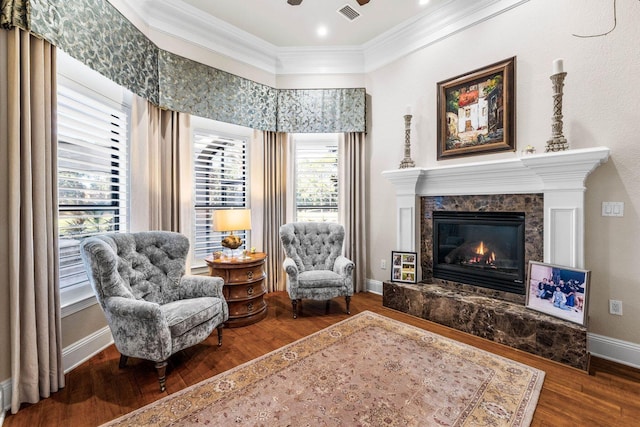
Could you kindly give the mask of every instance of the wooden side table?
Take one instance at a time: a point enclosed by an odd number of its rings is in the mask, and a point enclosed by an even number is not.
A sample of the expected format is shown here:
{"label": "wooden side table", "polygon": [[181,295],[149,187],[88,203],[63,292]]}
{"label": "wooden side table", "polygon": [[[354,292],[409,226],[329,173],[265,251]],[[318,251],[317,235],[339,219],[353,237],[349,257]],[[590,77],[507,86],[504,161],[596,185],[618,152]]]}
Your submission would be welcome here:
{"label": "wooden side table", "polygon": [[266,274],[264,265],[267,257],[265,253],[248,254],[248,258],[244,259],[222,257],[215,260],[211,255],[205,258],[209,271],[210,276],[218,276],[224,280],[223,292],[229,308],[229,318],[225,325],[229,327],[238,327],[256,323],[267,316],[267,305],[263,297],[266,292],[265,278]]}

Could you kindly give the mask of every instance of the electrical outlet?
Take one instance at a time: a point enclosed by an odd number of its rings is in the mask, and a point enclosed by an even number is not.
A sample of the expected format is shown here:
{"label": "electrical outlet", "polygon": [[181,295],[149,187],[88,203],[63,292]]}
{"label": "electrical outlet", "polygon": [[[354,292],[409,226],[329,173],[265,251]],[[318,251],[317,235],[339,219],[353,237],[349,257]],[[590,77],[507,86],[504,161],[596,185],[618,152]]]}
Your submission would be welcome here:
{"label": "electrical outlet", "polygon": [[387,268],[386,263],[386,259],[381,259],[380,266],[380,268],[384,270],[385,269]]}
{"label": "electrical outlet", "polygon": [[622,301],[618,300],[614,300],[610,299],[609,302],[609,313],[613,315],[617,315],[622,316],[623,312],[622,303]]}

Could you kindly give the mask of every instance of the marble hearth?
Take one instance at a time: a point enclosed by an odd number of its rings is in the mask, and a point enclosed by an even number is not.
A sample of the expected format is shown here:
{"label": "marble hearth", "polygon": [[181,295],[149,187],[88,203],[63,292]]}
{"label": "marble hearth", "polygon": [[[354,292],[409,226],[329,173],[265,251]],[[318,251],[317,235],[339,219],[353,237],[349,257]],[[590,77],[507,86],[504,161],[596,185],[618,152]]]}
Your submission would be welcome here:
{"label": "marble hearth", "polygon": [[383,282],[383,305],[387,307],[441,324],[468,333],[584,370],[588,370],[587,333],[583,326],[528,309],[524,305],[511,302],[474,292],[465,292],[462,286],[445,286],[427,283],[413,284],[390,282]]}
{"label": "marble hearth", "polygon": [[510,210],[527,212],[525,261],[534,260],[584,269],[584,197],[586,176],[609,158],[609,149],[605,147],[592,148],[526,156],[509,160],[482,162],[432,168],[409,168],[383,172],[384,176],[392,182],[396,191],[397,235],[396,250],[418,252],[420,257],[419,283],[415,285],[395,282],[385,282],[383,286],[383,305],[466,332],[582,369],[588,369],[587,327],[525,308],[523,296],[433,278],[431,252],[431,213],[435,210]]}

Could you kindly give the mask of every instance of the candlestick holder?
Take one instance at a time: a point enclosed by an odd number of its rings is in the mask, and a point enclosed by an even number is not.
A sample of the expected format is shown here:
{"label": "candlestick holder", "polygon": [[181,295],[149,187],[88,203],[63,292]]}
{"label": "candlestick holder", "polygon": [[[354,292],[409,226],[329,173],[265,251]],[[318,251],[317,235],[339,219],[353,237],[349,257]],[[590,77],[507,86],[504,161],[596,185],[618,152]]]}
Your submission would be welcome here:
{"label": "candlestick holder", "polygon": [[405,127],[405,133],[404,154],[404,158],[401,162],[399,168],[406,168],[415,167],[415,162],[411,158],[410,135],[411,125],[411,121],[412,115],[408,114],[404,115]]}
{"label": "candlestick holder", "polygon": [[562,151],[567,150],[569,146],[567,141],[563,134],[562,108],[564,80],[567,74],[566,72],[560,72],[550,76],[553,86],[553,109],[554,113],[552,119],[552,135],[546,144],[546,152],[554,151]]}

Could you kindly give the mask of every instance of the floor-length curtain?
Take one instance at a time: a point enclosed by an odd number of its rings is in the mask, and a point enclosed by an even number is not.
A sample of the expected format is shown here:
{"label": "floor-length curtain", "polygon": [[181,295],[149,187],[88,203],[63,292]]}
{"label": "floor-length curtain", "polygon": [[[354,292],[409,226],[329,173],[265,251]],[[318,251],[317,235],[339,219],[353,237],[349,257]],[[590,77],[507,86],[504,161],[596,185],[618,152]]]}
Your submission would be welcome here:
{"label": "floor-length curtain", "polygon": [[[133,152],[145,159],[133,158],[132,163],[139,167],[146,165],[147,176],[143,178],[140,172],[132,171],[138,174],[139,182],[145,182],[148,190],[148,228],[152,230],[161,230],[183,232],[189,211],[191,176],[191,163],[190,118],[189,114],[162,109],[140,97],[134,95],[132,135]],[[144,149],[140,149],[141,144]]]}
{"label": "floor-length curtain", "polygon": [[354,292],[361,292],[366,290],[366,265],[367,259],[365,199],[366,192],[365,153],[365,134],[361,132],[344,133],[341,139],[340,161],[341,177],[340,181],[341,195],[341,212],[343,217],[342,221],[345,228],[345,242],[344,246],[345,256],[355,262],[354,279]]}
{"label": "floor-length curtain", "polygon": [[8,255],[10,310],[12,395],[11,410],[15,414],[23,402],[35,403],[64,387],[64,375],[62,363],[60,301],[58,281],[57,197],[56,84],[55,46],[15,27],[2,35],[7,37],[8,157],[9,192],[8,207],[9,251]]}
{"label": "floor-length curtain", "polygon": [[266,264],[267,274],[267,288],[269,292],[276,291],[282,291],[286,289],[286,281],[282,266],[284,259],[284,253],[279,236],[279,227],[285,223],[286,217],[286,187],[287,179],[286,175],[287,161],[287,134],[268,131],[264,131],[263,136],[263,151],[264,155],[263,170],[263,190],[264,198],[263,231],[264,235],[263,240],[264,250],[268,255]]}

